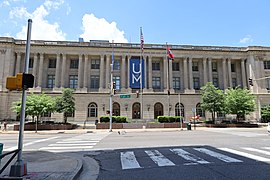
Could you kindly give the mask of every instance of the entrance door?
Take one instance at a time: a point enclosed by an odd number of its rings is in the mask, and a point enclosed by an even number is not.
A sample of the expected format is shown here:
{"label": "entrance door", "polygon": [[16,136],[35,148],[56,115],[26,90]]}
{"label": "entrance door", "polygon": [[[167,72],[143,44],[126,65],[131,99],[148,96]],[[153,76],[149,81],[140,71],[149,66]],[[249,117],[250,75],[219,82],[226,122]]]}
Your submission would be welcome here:
{"label": "entrance door", "polygon": [[158,116],[163,116],[163,105],[160,103],[156,103],[154,106],[154,119],[157,119]]}
{"label": "entrance door", "polygon": [[120,116],[120,107],[119,103],[115,102],[113,104],[113,116]]}
{"label": "entrance door", "polygon": [[133,114],[132,115],[132,119],[140,119],[140,103],[134,103],[132,109]]}

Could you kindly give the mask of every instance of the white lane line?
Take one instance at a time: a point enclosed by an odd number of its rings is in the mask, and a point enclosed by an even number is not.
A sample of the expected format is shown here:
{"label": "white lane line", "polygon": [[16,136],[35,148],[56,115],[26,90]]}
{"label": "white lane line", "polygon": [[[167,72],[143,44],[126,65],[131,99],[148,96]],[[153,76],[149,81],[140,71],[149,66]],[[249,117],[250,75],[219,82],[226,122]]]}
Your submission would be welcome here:
{"label": "white lane line", "polygon": [[239,162],[243,162],[243,161],[236,159],[220,153],[212,151],[213,150],[209,150],[205,148],[193,148],[193,149],[202,153],[204,153],[208,155],[216,158],[222,161],[230,163]]}
{"label": "white lane line", "polygon": [[[23,148],[24,147],[35,144],[37,143],[46,141],[58,138],[59,137],[52,137],[50,138],[42,139],[38,140],[23,144]],[[10,151],[14,150],[18,148],[18,146],[13,146],[15,147],[11,147],[4,150],[6,151]]]}
{"label": "white lane line", "polygon": [[58,147],[63,146],[93,146],[97,144],[95,143],[79,143],[81,144],[77,143],[71,144],[72,143],[69,143],[65,144],[51,144],[47,146],[60,146]]}
{"label": "white lane line", "polygon": [[[191,164],[206,164],[211,163],[199,157],[195,156],[195,155],[188,152],[182,149],[178,148],[179,149],[171,149],[169,150],[181,157],[185,159],[186,160],[194,162]],[[188,164],[190,164],[189,162]]]}
{"label": "white lane line", "polygon": [[154,162],[159,166],[174,166],[175,164],[171,161],[162,155],[159,151],[155,150],[151,150],[153,151],[145,151]]}
{"label": "white lane line", "polygon": [[249,151],[251,151],[258,152],[263,154],[270,155],[270,152],[269,151],[259,150],[261,149],[249,148],[241,148]]}
{"label": "white lane line", "polygon": [[235,154],[246,157],[247,158],[253,159],[257,161],[268,162],[270,161],[270,159],[262,157],[247,153],[243,152],[228,148],[218,148],[218,149],[229,152]]}
{"label": "white lane line", "polygon": [[94,147],[92,146],[77,146],[69,147],[65,146],[67,147],[62,146],[60,147],[43,147],[38,149],[41,150],[50,150],[65,149],[90,149]]}
{"label": "white lane line", "polygon": [[75,141],[67,140],[69,141],[65,140],[67,141],[61,141],[55,142],[60,144],[63,143],[97,143],[100,141]]}
{"label": "white lane line", "polygon": [[121,152],[121,156],[120,157],[121,161],[122,169],[130,169],[141,168],[141,167],[136,159],[136,158],[133,151],[129,151],[125,152]]}

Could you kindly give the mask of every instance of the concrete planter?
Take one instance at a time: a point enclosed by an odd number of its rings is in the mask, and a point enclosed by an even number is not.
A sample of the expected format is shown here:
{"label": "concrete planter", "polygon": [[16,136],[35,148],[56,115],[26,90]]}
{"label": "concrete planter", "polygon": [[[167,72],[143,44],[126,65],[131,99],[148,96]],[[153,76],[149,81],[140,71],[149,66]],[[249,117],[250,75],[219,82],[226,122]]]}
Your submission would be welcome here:
{"label": "concrete planter", "polygon": [[[153,128],[180,128],[180,124],[178,123],[113,123],[112,125],[112,129],[136,129]],[[97,123],[96,125],[96,129],[109,129],[109,123]],[[186,128],[186,124],[184,122],[183,124],[183,128]]]}
{"label": "concrete planter", "polygon": [[258,124],[205,124],[205,127],[214,128],[241,128],[239,127],[248,128],[258,128]]}
{"label": "concrete planter", "polygon": [[[74,124],[38,124],[37,130],[69,130],[74,129],[78,126]],[[24,130],[27,130],[32,131],[36,130],[36,125],[34,124],[27,124],[24,126]],[[19,125],[14,125],[14,131],[18,131],[19,129]]]}
{"label": "concrete planter", "polygon": [[[97,123],[96,125],[96,129],[109,129],[109,125],[111,124],[108,123]],[[121,123],[112,123],[112,129],[123,129],[123,124]]]}

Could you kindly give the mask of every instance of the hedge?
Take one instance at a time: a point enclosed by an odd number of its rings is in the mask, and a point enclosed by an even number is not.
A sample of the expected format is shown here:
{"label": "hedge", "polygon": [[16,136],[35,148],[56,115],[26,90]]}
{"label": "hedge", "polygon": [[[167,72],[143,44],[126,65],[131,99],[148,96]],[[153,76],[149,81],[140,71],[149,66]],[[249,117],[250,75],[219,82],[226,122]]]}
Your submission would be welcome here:
{"label": "hedge", "polygon": [[[112,123],[127,123],[127,117],[123,116],[112,116]],[[101,124],[102,123],[106,123],[110,122],[110,117],[108,116],[101,116],[100,119]]]}
{"label": "hedge", "polygon": [[159,123],[167,123],[180,122],[180,119],[184,120],[183,119],[183,117],[179,116],[158,116],[157,118]]}

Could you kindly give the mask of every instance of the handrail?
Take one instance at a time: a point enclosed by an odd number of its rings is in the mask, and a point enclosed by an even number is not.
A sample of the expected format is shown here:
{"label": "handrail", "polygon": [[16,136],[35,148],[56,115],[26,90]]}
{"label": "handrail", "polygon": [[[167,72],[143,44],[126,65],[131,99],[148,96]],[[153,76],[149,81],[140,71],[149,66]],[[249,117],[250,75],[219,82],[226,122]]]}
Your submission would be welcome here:
{"label": "handrail", "polygon": [[2,173],[14,158],[18,153],[21,149],[17,149],[12,151],[11,151],[0,155],[0,160],[6,156],[10,154],[14,153],[2,168],[1,170],[0,168],[0,175]]}

